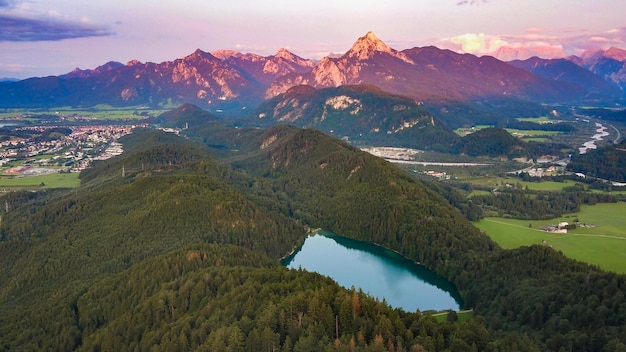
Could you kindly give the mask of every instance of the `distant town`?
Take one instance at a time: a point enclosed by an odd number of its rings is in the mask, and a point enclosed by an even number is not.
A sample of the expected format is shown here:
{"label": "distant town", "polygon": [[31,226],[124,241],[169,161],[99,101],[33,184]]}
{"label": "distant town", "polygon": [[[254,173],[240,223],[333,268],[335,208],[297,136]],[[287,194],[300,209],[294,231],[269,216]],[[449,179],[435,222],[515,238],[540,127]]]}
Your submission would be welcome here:
{"label": "distant town", "polygon": [[0,172],[7,176],[30,176],[46,174],[57,172],[78,172],[90,166],[94,161],[107,159],[122,153],[123,149],[118,139],[125,135],[130,134],[134,128],[149,126],[138,121],[133,124],[131,120],[123,121],[120,125],[110,124],[94,124],[92,119],[89,124],[76,124],[82,119],[73,119],[72,123],[66,124],[63,117],[59,116],[53,124],[49,122],[27,125],[16,125],[16,118],[1,120],[0,151]]}

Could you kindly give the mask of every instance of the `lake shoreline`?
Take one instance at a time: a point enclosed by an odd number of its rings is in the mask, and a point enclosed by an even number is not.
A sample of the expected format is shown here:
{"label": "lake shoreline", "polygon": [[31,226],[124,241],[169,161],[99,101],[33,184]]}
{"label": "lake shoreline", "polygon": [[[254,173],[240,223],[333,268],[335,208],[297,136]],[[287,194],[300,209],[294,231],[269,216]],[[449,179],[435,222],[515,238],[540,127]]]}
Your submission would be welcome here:
{"label": "lake shoreline", "polygon": [[345,288],[355,287],[381,300],[385,300],[390,306],[408,311],[432,311],[459,310],[463,305],[463,299],[453,284],[417,262],[407,258],[398,252],[376,243],[362,241],[339,235],[329,231],[318,229],[309,234],[301,246],[296,246],[281,264],[285,267],[292,269],[299,268],[329,277]]}

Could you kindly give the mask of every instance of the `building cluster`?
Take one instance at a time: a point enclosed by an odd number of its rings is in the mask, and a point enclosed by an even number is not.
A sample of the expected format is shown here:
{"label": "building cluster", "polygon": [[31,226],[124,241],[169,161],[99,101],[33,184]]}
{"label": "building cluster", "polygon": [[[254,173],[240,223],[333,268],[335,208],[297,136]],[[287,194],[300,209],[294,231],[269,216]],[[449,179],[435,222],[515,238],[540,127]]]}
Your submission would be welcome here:
{"label": "building cluster", "polygon": [[424,171],[424,174],[440,179],[443,179],[448,180],[452,177],[445,172],[443,172],[428,170],[430,171]]}
{"label": "building cluster", "polygon": [[535,168],[527,169],[526,172],[527,172],[529,176],[534,177],[540,177],[538,178],[545,177],[556,176],[563,173],[564,172],[564,168],[563,167],[555,166],[551,166],[547,168]]}
{"label": "building cluster", "polygon": [[0,142],[0,167],[14,161],[16,166],[5,171],[5,173],[22,173],[34,166],[61,166],[70,171],[79,171],[89,166],[93,160],[103,160],[122,153],[122,145],[116,142],[119,138],[131,132],[137,125],[91,125],[87,126],[48,126],[22,127],[18,129],[36,132],[43,132],[47,129],[63,127],[71,130],[70,134],[51,139],[40,140],[36,139],[14,138]]}
{"label": "building cluster", "polygon": [[567,233],[569,225],[567,222],[561,222],[557,224],[543,226],[540,228],[544,231],[552,233]]}
{"label": "building cluster", "polygon": [[360,149],[371,154],[375,156],[383,158],[389,160],[400,160],[411,161],[415,160],[415,156],[424,152],[419,150],[409,148],[389,147],[370,147],[368,148],[362,148]]}

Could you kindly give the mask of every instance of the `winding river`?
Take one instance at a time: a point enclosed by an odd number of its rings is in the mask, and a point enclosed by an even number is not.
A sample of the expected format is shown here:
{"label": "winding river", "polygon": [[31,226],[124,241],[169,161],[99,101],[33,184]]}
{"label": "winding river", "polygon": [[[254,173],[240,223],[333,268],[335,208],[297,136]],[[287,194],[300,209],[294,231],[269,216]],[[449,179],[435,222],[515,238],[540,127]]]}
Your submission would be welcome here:
{"label": "winding river", "polygon": [[596,128],[596,134],[592,136],[590,141],[585,142],[582,147],[579,147],[579,152],[580,154],[584,154],[590,149],[596,149],[597,147],[596,142],[602,141],[604,138],[610,135],[607,131],[607,127],[599,123],[595,123]]}

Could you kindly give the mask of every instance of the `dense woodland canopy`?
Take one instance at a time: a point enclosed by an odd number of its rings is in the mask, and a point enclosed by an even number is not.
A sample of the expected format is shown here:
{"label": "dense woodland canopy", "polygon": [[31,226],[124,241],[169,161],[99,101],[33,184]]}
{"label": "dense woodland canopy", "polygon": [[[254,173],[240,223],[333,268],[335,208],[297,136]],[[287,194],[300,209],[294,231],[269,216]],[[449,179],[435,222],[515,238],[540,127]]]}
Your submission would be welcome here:
{"label": "dense woodland canopy", "polygon": [[[626,348],[625,277],[570,260],[548,248],[534,246],[504,251],[471,225],[456,208],[453,195],[446,198],[390,164],[314,130],[303,130],[285,126],[264,130],[197,128],[188,132],[188,139],[156,131],[142,130],[121,140],[126,151],[119,157],[104,161],[81,175],[82,185],[79,189],[6,194],[4,198],[9,211],[2,215],[0,251],[0,350],[109,350],[340,351],[459,351],[618,350]],[[330,279],[303,271],[282,269],[277,260],[303,241],[309,228],[325,228],[347,237],[384,245],[436,272],[457,286],[467,308],[473,308],[476,318],[464,323],[438,323],[428,314],[393,309],[356,290],[342,289]]]}
{"label": "dense woodland canopy", "polygon": [[626,140],[619,144],[608,146],[598,149],[589,149],[586,154],[572,156],[571,162],[568,166],[568,170],[582,173],[588,176],[604,179],[617,182],[626,182]]}

